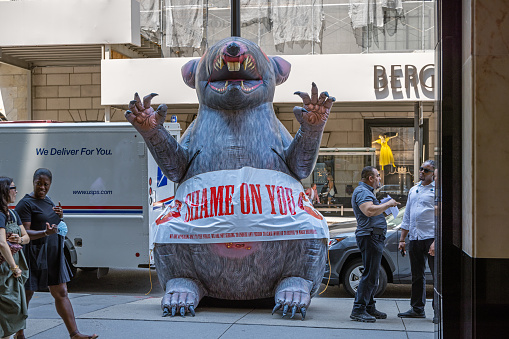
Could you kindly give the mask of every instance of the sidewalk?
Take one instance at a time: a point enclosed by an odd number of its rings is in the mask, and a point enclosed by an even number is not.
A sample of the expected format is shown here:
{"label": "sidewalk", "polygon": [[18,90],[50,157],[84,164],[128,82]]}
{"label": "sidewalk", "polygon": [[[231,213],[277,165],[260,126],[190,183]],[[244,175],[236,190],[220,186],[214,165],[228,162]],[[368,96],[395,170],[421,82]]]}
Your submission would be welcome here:
{"label": "sidewalk", "polygon": [[[301,321],[301,317],[298,313],[294,319],[281,318],[281,311],[271,316],[271,310],[267,308],[244,308],[240,309],[213,307],[197,307],[196,317],[189,316],[161,317],[160,297],[131,296],[127,295],[70,294],[79,329],[84,333],[90,334],[95,333],[99,334],[101,339],[132,338],[241,338],[245,339],[254,338],[361,338],[393,339],[404,338],[417,339],[434,338],[432,318],[431,299],[426,304],[427,319],[402,319],[397,317],[398,312],[409,309],[409,299],[377,299],[377,308],[388,314],[388,319],[380,320],[370,324],[351,321],[349,317],[353,300],[346,298],[330,298],[318,297],[314,298],[308,311],[305,321]],[[49,293],[37,292],[30,303],[26,337],[43,339],[68,338],[66,329],[55,310],[53,299]]]}

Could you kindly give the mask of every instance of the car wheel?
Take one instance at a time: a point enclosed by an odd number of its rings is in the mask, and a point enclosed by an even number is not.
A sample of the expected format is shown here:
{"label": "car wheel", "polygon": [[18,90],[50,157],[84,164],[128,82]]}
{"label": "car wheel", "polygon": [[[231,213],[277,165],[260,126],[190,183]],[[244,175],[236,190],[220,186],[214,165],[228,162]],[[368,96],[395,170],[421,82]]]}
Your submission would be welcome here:
{"label": "car wheel", "polygon": [[[354,298],[364,269],[362,262],[363,261],[359,258],[352,261],[345,267],[344,272],[342,280],[343,285],[348,294],[349,294]],[[384,292],[387,286],[387,275],[383,266],[380,269],[378,285],[378,288],[375,294],[375,298],[381,296]]]}

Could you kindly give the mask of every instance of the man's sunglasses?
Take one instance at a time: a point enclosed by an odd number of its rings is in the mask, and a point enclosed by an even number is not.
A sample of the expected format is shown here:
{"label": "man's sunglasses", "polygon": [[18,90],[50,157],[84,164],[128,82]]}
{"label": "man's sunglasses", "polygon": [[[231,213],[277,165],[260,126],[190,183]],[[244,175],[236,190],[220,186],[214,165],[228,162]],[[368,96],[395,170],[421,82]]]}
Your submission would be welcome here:
{"label": "man's sunglasses", "polygon": [[429,173],[434,171],[426,168],[421,167],[420,166],[419,171],[423,171],[425,173]]}

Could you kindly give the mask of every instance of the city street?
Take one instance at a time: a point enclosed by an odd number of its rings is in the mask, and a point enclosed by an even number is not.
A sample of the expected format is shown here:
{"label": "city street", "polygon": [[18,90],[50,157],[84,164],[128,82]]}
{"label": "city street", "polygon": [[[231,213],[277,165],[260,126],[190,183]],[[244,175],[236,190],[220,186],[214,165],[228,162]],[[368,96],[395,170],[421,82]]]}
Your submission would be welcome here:
{"label": "city street", "polygon": [[[162,297],[163,291],[158,281],[156,271],[152,270],[150,278],[149,269],[139,268],[141,269],[110,269],[109,274],[97,280],[97,271],[86,271],[78,270],[76,277],[68,284],[69,293],[115,294],[130,295],[144,295],[150,291],[151,286],[150,279],[152,279],[152,290],[148,296],[155,297]],[[394,284],[388,284],[387,288],[382,298],[388,298],[409,299],[411,290],[410,285]],[[318,297],[325,298],[351,298],[342,287],[334,286],[330,286]],[[427,297],[431,299],[433,287],[429,285],[427,287]],[[326,285],[322,284],[320,291],[321,292],[325,289]]]}
{"label": "city street", "polygon": [[[69,296],[72,302],[80,330],[84,333],[98,333],[103,338],[138,338],[149,333],[154,337],[168,337],[185,338],[197,336],[205,338],[258,338],[262,336],[269,338],[285,338],[317,336],[323,338],[335,338],[339,336],[371,338],[434,338],[434,326],[431,320],[431,299],[427,300],[426,311],[429,317],[425,319],[400,319],[396,314],[409,308],[410,285],[389,284],[382,298],[377,298],[377,308],[388,313],[388,318],[372,324],[351,321],[349,317],[353,301],[343,287],[321,285],[318,296],[314,298],[304,322],[299,314],[293,319],[281,318],[281,312],[270,315],[275,302],[271,299],[244,302],[219,300],[207,298],[202,299],[198,308],[196,317],[161,317],[160,300],[164,293],[159,283],[156,271],[145,268],[114,268],[105,276],[97,279],[97,270],[78,270],[73,280],[68,284]],[[55,310],[52,297],[46,292],[37,292],[29,308],[29,316],[26,333],[27,338],[43,339],[64,337],[66,332],[65,327]],[[331,234],[352,230],[352,218],[339,218],[332,220],[337,223],[331,226]],[[432,286],[427,286],[428,299],[432,297]]]}
{"label": "city street", "polygon": [[[78,269],[77,275],[69,285],[69,292],[74,293],[126,294],[129,295],[144,295],[151,290],[149,296],[156,297],[162,297],[163,291],[157,278],[157,274],[155,270],[150,271],[146,268],[132,269],[115,269],[111,269],[107,275],[97,280],[97,270],[91,271],[85,271]],[[354,232],[356,227],[355,217],[335,217],[325,216],[330,226],[330,236],[340,233],[345,232]],[[404,284],[389,284],[382,298],[396,298],[401,299],[410,298],[411,286]],[[346,292],[343,287],[333,286],[327,286],[322,284],[319,297],[326,298],[351,298]],[[433,287],[427,284],[427,298],[432,298],[433,292]],[[150,280],[152,280],[152,291],[151,284]]]}
{"label": "city street", "polygon": [[[377,299],[377,307],[388,314],[387,319],[379,320],[374,323],[363,323],[349,320],[353,298],[346,298],[346,293],[336,286],[327,288],[326,292],[314,299],[307,313],[305,321],[301,321],[300,313],[290,320],[289,315],[283,318],[280,311],[271,316],[273,301],[259,302],[221,302],[203,299],[196,311],[196,317],[162,317],[160,306],[162,290],[153,271],[152,279],[153,289],[149,295],[145,295],[150,289],[149,271],[145,269],[113,269],[107,276],[97,279],[96,272],[79,271],[74,281],[69,284],[70,297],[79,328],[84,333],[97,333],[102,338],[138,338],[148,336],[158,338],[185,338],[196,337],[213,339],[218,338],[300,338],[318,337],[323,338],[356,337],[383,339],[430,339],[434,337],[434,326],[430,316],[433,312],[431,308],[431,300],[427,301],[426,312],[429,316],[425,319],[401,319],[395,315],[408,308],[410,289],[406,286],[389,286],[386,297]],[[25,334],[27,338],[44,339],[65,338],[67,333],[65,326],[55,310],[53,299],[48,292],[37,292],[30,303],[29,312]]]}

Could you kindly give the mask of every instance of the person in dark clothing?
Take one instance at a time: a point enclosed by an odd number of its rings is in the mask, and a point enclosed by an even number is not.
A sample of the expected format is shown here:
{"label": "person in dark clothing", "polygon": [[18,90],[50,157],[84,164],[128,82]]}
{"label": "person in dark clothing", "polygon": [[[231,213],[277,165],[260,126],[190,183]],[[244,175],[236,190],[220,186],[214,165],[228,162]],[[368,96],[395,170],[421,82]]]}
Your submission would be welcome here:
{"label": "person in dark clothing", "polygon": [[0,338],[9,338],[20,329],[24,329],[26,325],[26,319],[28,315],[26,303],[25,292],[23,285],[28,277],[28,269],[26,261],[22,251],[12,254],[8,243],[21,245],[26,244],[30,241],[29,237],[21,223],[20,219],[15,211],[10,211],[8,205],[15,202],[17,192],[16,186],[11,178],[0,176],[0,253],[4,262],[0,262]]}
{"label": "person in dark clothing", "polygon": [[383,214],[389,207],[393,207],[400,204],[393,199],[382,204],[377,200],[374,194],[374,190],[380,187],[381,180],[380,175],[377,169],[368,165],[362,170],[361,177],[361,181],[354,191],[352,197],[352,205],[357,222],[356,237],[357,244],[360,250],[364,269],[356,294],[353,309],[350,317],[352,320],[364,322],[374,322],[378,319],[385,319],[388,314],[378,311],[375,307],[374,295],[378,286],[378,281],[382,255],[387,228],[387,224]]}
{"label": "person in dark clothing", "polygon": [[[30,275],[25,285],[28,305],[35,291],[49,288],[51,294],[54,298],[57,311],[64,322],[72,339],[87,338],[98,338],[95,334],[91,336],[82,334],[78,331],[72,306],[68,297],[67,284],[72,276],[71,270],[65,258],[63,245],[65,238],[59,234],[57,226],[63,219],[63,211],[60,201],[57,207],[47,195],[52,182],[52,173],[47,169],[42,168],[35,171],[33,178],[33,192],[24,196],[18,203],[15,209],[19,215],[23,224],[32,242],[24,247],[24,254],[27,259]],[[17,338],[25,338],[22,330],[17,333]]]}

